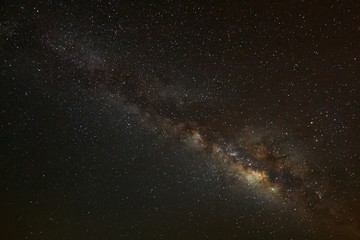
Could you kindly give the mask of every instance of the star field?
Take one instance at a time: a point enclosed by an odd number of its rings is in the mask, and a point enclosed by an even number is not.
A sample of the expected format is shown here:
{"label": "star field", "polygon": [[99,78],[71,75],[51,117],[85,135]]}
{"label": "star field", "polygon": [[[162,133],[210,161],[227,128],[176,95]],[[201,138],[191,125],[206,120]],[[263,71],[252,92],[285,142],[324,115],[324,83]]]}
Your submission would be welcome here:
{"label": "star field", "polygon": [[360,5],[355,1],[247,1],[135,1],[90,1],[86,3],[58,1],[35,1],[17,2],[10,1],[1,4],[0,19],[1,132],[0,173],[0,239],[360,239],[360,163],[359,159],[360,125]]}

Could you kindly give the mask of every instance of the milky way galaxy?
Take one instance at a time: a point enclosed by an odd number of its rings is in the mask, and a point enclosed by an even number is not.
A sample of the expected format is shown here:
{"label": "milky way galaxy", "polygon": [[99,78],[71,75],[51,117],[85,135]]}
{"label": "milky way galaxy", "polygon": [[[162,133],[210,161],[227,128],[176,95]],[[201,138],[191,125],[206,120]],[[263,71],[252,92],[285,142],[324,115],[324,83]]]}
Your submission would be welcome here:
{"label": "milky way galaxy", "polygon": [[84,3],[57,1],[9,2],[0,4],[0,71],[2,82],[0,187],[0,239],[360,239],[360,153],[358,145],[360,141],[360,40],[360,4],[355,2],[319,1],[292,1],[280,3],[269,1],[209,1],[201,2],[173,1],[106,1],[91,1]]}

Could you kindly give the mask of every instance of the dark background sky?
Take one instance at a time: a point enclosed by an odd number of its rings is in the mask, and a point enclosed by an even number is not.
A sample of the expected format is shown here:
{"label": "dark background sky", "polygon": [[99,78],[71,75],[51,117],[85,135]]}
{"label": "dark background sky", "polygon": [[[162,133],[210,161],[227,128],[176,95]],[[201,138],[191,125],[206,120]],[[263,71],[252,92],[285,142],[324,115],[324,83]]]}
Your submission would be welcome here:
{"label": "dark background sky", "polygon": [[[358,1],[148,1],[132,3],[128,1],[90,2],[39,1],[8,1],[1,4],[0,21],[1,130],[0,175],[0,239],[360,239],[360,217],[360,163],[359,159],[360,125],[360,6]],[[229,169],[243,163],[247,158],[255,170],[264,171],[270,182],[280,187],[279,200],[269,200],[262,188],[251,187]],[[229,155],[233,150],[242,157],[223,167],[209,149],[217,144]],[[190,139],[194,133],[200,133],[206,148],[198,151]],[[172,131],[180,124],[187,125],[186,130]]]}

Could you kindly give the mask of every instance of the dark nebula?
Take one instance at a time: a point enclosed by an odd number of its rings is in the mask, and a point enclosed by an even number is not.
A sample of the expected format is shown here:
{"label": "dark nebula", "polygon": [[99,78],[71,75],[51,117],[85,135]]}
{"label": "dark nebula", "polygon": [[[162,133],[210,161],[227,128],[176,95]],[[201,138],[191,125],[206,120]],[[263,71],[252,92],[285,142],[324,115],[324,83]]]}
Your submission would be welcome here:
{"label": "dark nebula", "polygon": [[1,128],[0,177],[0,239],[295,239],[360,239],[360,1],[225,1],[68,1],[8,1],[1,4],[0,19]]}

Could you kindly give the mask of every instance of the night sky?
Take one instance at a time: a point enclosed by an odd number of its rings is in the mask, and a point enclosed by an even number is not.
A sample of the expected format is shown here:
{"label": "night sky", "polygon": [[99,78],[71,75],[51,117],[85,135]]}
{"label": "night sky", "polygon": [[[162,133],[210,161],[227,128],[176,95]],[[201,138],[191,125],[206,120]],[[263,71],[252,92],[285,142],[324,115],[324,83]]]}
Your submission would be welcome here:
{"label": "night sky", "polygon": [[0,4],[0,72],[1,86],[0,115],[0,240],[31,239],[235,239],[360,239],[360,1],[136,1],[9,1]]}

